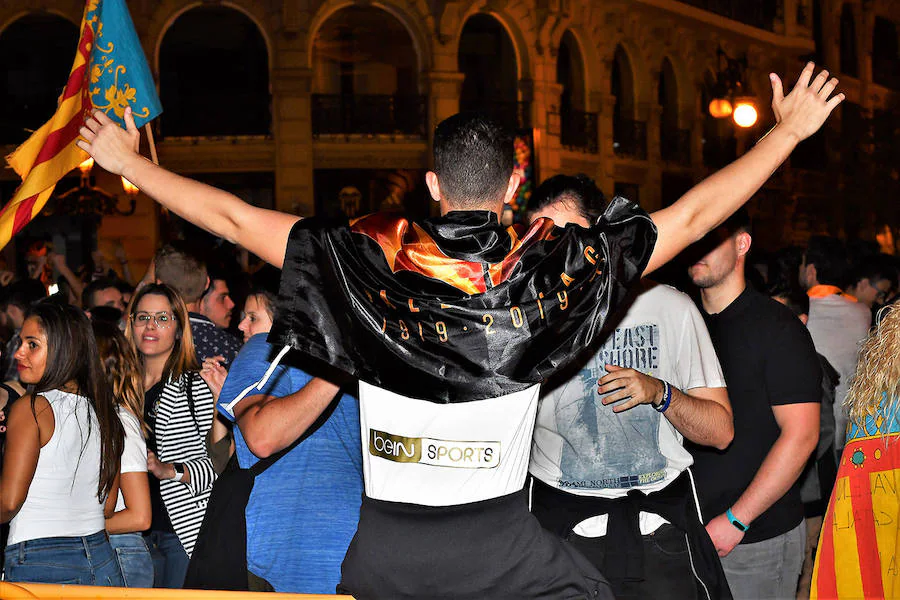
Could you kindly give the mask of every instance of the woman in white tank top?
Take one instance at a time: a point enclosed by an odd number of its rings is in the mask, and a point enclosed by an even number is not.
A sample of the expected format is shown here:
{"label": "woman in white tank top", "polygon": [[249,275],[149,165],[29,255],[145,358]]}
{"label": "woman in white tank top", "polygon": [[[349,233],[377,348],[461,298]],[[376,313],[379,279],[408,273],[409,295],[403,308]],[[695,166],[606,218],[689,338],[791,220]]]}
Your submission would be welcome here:
{"label": "woman in white tank top", "polygon": [[118,490],[119,463],[124,441],[123,429],[116,412],[113,396],[104,379],[89,321],[78,308],[46,300],[30,309],[20,333],[21,346],[15,355],[21,382],[28,385],[28,393],[13,404],[8,415],[9,427],[0,485],[0,522],[10,521],[10,533],[5,553],[6,580],[43,583],[122,586],[122,576],[105,531],[105,512],[113,513]]}

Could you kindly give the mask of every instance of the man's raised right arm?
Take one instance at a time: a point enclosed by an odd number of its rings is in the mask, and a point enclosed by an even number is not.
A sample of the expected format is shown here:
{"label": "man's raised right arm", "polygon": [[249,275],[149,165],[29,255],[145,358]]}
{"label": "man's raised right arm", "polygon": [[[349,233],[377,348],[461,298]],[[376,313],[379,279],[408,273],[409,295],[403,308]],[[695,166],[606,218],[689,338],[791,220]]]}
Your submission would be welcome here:
{"label": "man's raised right arm", "polygon": [[82,140],[77,145],[89,153],[102,168],[114,174],[123,176],[137,186],[146,194],[177,215],[211,233],[244,247],[275,267],[282,268],[290,230],[301,217],[255,207],[229,193],[168,171],[144,158],[137,152],[140,136],[129,107],[125,112],[126,130],[122,129],[103,112],[97,110],[81,129]]}

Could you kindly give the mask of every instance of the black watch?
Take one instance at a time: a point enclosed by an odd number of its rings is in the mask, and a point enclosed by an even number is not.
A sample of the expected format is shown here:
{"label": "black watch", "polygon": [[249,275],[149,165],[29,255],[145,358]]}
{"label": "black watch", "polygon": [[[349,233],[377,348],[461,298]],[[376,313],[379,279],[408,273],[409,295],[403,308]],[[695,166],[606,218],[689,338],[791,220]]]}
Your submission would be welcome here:
{"label": "black watch", "polygon": [[175,476],[170,480],[177,481],[181,481],[183,478],[185,472],[185,468],[183,464],[178,462],[173,463],[173,468],[175,472]]}

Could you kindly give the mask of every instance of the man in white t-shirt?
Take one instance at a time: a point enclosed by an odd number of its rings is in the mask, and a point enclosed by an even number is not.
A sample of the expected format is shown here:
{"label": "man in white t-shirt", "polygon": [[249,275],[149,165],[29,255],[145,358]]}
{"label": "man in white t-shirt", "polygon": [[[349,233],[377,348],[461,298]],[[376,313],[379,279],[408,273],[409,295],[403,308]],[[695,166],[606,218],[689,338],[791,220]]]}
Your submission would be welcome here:
{"label": "man in white t-shirt", "polygon": [[[694,462],[681,443],[684,435],[696,442],[724,449],[733,437],[732,416],[722,373],[704,321],[690,298],[673,288],[644,280],[621,319],[613,319],[602,346],[589,348],[584,359],[557,384],[547,386],[538,413],[529,471],[533,475],[532,510],[544,526],[571,542],[609,578],[616,597],[731,598],[716,552],[703,527],[687,468]],[[559,227],[571,223],[587,227],[604,206],[602,194],[588,177],[557,176],[546,181],[531,198],[532,218],[551,217]]]}

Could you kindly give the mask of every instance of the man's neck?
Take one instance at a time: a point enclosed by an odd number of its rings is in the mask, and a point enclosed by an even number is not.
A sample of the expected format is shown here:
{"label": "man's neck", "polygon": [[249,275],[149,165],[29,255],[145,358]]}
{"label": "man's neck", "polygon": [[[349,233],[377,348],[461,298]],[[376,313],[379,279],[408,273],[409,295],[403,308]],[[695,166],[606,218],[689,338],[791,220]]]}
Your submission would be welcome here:
{"label": "man's neck", "polygon": [[201,301],[200,300],[190,303],[186,303],[186,307],[189,312],[201,313]]}
{"label": "man's neck", "polygon": [[734,302],[746,288],[746,280],[741,272],[735,271],[729,275],[719,283],[713,286],[701,289],[701,296],[703,307],[707,314],[717,314],[721,312]]}

